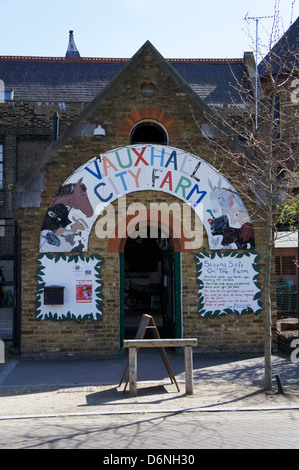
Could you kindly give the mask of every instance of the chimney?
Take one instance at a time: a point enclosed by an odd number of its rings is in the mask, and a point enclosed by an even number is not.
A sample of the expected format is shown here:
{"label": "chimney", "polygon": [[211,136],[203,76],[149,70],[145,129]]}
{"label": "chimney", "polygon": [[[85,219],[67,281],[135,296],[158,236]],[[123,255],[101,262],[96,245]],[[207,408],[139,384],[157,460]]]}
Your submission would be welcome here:
{"label": "chimney", "polygon": [[73,31],[71,29],[69,32],[69,42],[67,51],[65,57],[80,57],[80,54],[76,46],[73,35]]}

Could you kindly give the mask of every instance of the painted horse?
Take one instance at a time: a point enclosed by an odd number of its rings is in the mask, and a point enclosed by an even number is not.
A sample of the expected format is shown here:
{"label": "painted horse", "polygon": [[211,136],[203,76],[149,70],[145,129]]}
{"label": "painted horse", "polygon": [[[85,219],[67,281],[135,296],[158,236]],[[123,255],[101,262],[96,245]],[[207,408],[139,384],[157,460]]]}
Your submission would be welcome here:
{"label": "painted horse", "polygon": [[53,199],[50,206],[53,206],[60,203],[67,207],[68,211],[72,209],[76,209],[81,210],[86,217],[92,217],[94,211],[87,194],[87,190],[85,184],[82,182],[83,178],[80,178],[77,183],[70,183],[60,187]]}

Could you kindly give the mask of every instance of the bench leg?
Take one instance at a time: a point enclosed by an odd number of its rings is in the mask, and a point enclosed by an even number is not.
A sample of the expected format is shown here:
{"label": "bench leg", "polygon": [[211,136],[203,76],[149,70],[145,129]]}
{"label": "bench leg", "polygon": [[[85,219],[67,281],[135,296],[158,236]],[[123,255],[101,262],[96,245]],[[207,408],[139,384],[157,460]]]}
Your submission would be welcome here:
{"label": "bench leg", "polygon": [[192,395],[193,393],[193,370],[192,351],[192,347],[190,346],[186,346],[184,347],[185,367],[185,378],[186,394],[188,395]]}
{"label": "bench leg", "polygon": [[132,397],[136,397],[137,395],[137,349],[133,347],[129,347],[129,384],[130,396]]}

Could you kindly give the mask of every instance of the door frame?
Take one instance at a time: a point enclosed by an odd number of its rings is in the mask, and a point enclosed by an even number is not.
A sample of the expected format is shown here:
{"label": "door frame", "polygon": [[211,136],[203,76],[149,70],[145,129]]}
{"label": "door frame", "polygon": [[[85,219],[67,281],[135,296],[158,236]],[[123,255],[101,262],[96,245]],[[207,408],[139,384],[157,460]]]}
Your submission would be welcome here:
{"label": "door frame", "polygon": [[[175,338],[182,338],[182,299],[181,256],[181,252],[174,252],[174,290],[175,300],[174,304],[175,312]],[[124,251],[120,251],[119,254],[119,347],[120,353],[123,353],[123,344],[125,333],[125,305],[124,301],[125,297],[125,264]]]}

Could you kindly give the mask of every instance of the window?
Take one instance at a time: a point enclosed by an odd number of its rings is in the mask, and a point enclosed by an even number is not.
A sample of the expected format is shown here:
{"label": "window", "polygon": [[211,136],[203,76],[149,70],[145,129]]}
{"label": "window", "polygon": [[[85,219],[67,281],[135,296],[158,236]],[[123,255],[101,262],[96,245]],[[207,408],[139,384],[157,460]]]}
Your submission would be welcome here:
{"label": "window", "polygon": [[274,101],[273,120],[273,138],[276,139],[280,139],[280,133],[281,117],[280,104],[280,100],[279,95],[275,95]]}
{"label": "window", "polygon": [[14,94],[14,90],[5,90],[4,95],[4,100],[6,101],[13,100]]}
{"label": "window", "polygon": [[[4,237],[5,235],[5,219],[0,219],[0,237]],[[1,270],[1,266],[0,268]]]}
{"label": "window", "polygon": [[0,103],[4,103],[6,101],[13,100],[14,92],[14,90],[12,89],[7,89],[3,80],[0,79]]}
{"label": "window", "polygon": [[290,256],[282,256],[282,275],[296,275],[296,266],[295,262],[294,257]]}
{"label": "window", "polygon": [[284,276],[282,277],[289,276],[295,276],[297,272],[296,267],[295,256],[275,256],[275,274],[278,276]]}
{"label": "window", "polygon": [[0,191],[3,191],[3,173],[4,175],[3,166],[3,160],[4,146],[1,142],[0,145]]}
{"label": "window", "polygon": [[164,145],[168,145],[168,137],[166,132],[163,127],[158,124],[154,122],[149,121],[145,121],[138,124],[132,129],[130,136],[130,144],[148,143],[152,143]]}
{"label": "window", "polygon": [[275,274],[279,276],[280,274],[281,276],[281,269],[280,262],[281,258],[279,256],[275,256]]}

